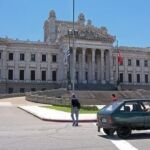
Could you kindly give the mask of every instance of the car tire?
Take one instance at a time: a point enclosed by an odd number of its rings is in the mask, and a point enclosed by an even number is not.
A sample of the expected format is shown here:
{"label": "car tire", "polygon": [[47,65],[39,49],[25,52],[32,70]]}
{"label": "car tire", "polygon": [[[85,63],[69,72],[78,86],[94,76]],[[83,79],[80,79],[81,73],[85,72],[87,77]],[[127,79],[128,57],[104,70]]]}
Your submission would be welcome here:
{"label": "car tire", "polygon": [[98,125],[97,130],[98,128],[98,132],[100,132],[100,127]]}
{"label": "car tire", "polygon": [[114,134],[115,130],[116,129],[113,129],[103,128],[104,133],[111,136]]}
{"label": "car tire", "polygon": [[117,129],[117,133],[118,137],[125,139],[129,137],[131,134],[131,129],[128,127],[118,127]]}

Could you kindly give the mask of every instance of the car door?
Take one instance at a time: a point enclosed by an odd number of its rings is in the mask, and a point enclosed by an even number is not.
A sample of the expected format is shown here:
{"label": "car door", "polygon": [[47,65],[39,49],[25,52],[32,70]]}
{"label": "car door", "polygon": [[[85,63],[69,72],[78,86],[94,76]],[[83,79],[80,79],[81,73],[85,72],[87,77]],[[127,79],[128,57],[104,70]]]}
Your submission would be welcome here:
{"label": "car door", "polygon": [[150,130],[150,111],[146,111],[145,113],[144,111],[143,117],[144,115],[145,124],[145,128],[149,128]]}
{"label": "car door", "polygon": [[[134,128],[135,126],[135,128],[138,127],[143,127],[144,125],[144,115],[143,113],[145,112],[139,111],[132,111],[133,109],[133,104],[137,103],[135,102],[125,102],[117,111],[114,115],[116,116],[114,116],[116,123],[117,121],[117,124],[125,126],[130,126]],[[126,111],[127,106],[129,109]]]}
{"label": "car door", "polygon": [[143,103],[144,107],[145,105],[146,110],[143,114],[145,122],[145,128],[149,128],[150,130],[150,101],[146,101],[144,102]]}

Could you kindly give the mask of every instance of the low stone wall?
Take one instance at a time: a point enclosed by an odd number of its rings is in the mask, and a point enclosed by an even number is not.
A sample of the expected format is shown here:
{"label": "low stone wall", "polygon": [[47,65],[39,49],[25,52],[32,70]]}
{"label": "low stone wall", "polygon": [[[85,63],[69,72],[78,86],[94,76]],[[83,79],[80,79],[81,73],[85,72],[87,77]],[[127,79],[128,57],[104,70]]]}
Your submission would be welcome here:
{"label": "low stone wall", "polygon": [[[31,93],[27,93],[26,96],[26,100],[38,103],[49,104],[54,105],[52,104],[63,105],[69,105],[70,103],[69,95],[68,93],[68,97],[65,93],[63,97],[63,94],[61,95],[58,94],[57,97],[53,96],[50,96],[50,93],[53,92],[56,93],[56,92],[60,93],[61,92],[57,90],[54,92],[54,90],[51,91],[51,90],[47,91],[42,92],[44,93],[40,92],[38,95],[38,92]],[[47,93],[48,93],[48,95],[43,95]]]}
{"label": "low stone wall", "polygon": [[[120,101],[122,99],[150,99],[150,91],[146,90],[138,90],[134,91],[75,91],[75,93],[81,104],[82,105],[105,105],[111,102],[111,96],[114,92]],[[40,91],[38,95],[38,92],[31,93],[27,93],[26,96],[26,100],[38,103],[49,104],[57,104],[62,105],[66,104],[66,105],[70,104],[70,94],[67,90],[61,89],[56,89],[58,90],[53,90],[41,92]]]}
{"label": "low stone wall", "polygon": [[0,99],[6,98],[17,97],[25,96],[27,94],[23,93],[14,93],[10,94],[0,94]]}

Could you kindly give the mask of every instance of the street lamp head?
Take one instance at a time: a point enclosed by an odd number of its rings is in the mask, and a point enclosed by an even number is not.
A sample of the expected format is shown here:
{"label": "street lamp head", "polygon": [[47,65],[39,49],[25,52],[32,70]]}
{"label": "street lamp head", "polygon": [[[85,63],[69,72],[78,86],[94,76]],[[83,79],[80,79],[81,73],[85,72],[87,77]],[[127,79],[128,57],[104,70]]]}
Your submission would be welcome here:
{"label": "street lamp head", "polygon": [[69,29],[68,31],[68,35],[72,35],[73,33],[72,29]]}

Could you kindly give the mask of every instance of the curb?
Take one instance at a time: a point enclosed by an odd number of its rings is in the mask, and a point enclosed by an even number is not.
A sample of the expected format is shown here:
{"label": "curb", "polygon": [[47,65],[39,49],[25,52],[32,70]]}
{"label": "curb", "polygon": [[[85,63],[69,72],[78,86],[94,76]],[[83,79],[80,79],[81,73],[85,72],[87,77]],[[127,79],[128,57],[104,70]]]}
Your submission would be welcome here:
{"label": "curb", "polygon": [[[66,122],[68,122],[72,123],[72,120],[60,119],[49,119],[41,117],[37,115],[36,114],[26,110],[20,107],[16,107],[18,108],[25,111],[26,112],[41,120],[45,121],[58,122],[63,122],[61,123]],[[86,120],[83,119],[78,121],[81,123],[85,123],[92,122],[97,122],[97,119],[92,119],[88,120],[90,119],[84,119]]]}

